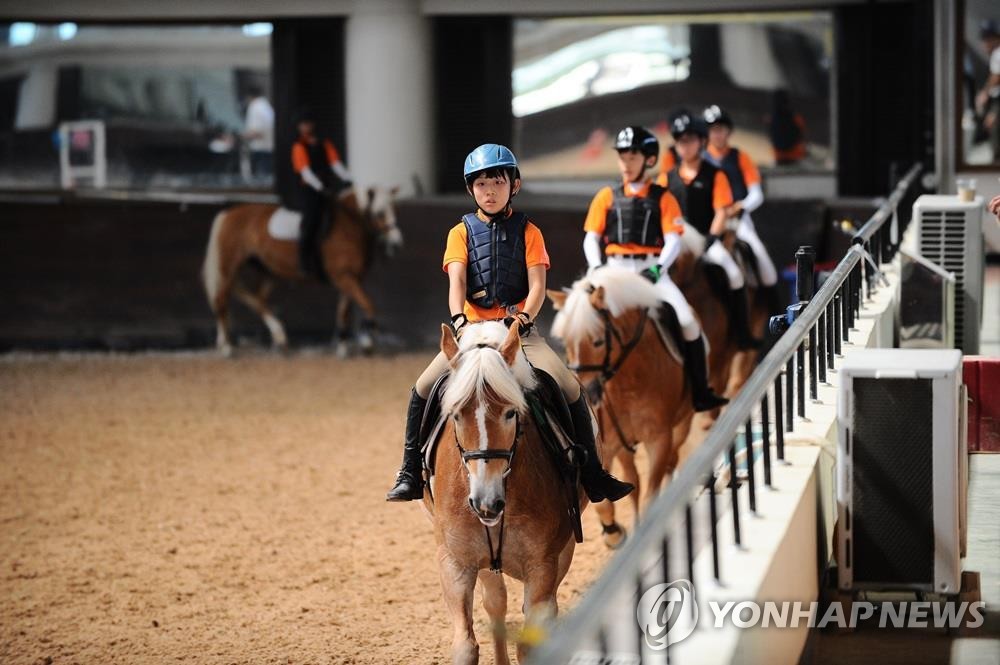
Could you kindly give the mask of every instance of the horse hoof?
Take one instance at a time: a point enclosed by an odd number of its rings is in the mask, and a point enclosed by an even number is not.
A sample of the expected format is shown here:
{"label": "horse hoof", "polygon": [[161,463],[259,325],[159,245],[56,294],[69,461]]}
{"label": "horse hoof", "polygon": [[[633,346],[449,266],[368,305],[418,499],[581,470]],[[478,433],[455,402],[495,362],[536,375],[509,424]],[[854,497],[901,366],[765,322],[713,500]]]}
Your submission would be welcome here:
{"label": "horse hoof", "polygon": [[358,338],[358,343],[361,350],[365,355],[371,355],[374,350],[374,340],[370,335],[362,333]]}
{"label": "horse hoof", "polygon": [[349,358],[350,352],[349,345],[345,342],[342,341],[337,343],[335,352],[337,358],[343,360]]}
{"label": "horse hoof", "polygon": [[234,350],[231,344],[224,344],[217,347],[222,357],[229,358],[234,358]]}
{"label": "horse hoof", "polygon": [[617,523],[613,523],[610,527],[605,527],[602,537],[606,547],[612,550],[616,550],[623,546],[627,539],[628,533],[626,529]]}

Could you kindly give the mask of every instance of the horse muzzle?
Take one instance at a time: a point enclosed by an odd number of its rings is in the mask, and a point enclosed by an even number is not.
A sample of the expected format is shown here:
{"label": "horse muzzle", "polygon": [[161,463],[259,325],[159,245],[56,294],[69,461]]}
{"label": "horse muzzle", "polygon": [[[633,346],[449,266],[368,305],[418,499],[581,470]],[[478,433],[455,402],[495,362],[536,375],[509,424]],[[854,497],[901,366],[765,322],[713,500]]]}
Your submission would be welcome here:
{"label": "horse muzzle", "polygon": [[482,524],[487,527],[497,526],[502,518],[505,507],[505,501],[502,499],[496,499],[491,502],[478,502],[470,496],[469,502],[470,506]]}

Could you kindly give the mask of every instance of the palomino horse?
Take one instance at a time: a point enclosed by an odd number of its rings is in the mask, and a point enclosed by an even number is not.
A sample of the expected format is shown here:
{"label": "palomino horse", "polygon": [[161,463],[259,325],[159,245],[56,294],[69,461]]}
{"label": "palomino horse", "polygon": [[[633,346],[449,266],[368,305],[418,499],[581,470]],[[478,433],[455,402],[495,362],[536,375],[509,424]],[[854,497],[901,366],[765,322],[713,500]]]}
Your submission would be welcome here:
{"label": "palomino horse", "polygon": [[[444,598],[454,621],[453,662],[464,664],[478,662],[479,650],[473,628],[473,595],[477,577],[483,586],[483,604],[494,626],[495,663],[509,664],[504,628],[508,596],[502,572],[524,583],[524,609],[526,626],[553,616],[556,610],[556,592],[570,565],[576,544],[567,508],[567,492],[560,492],[561,482],[556,466],[544,449],[533,420],[529,416],[525,392],[536,386],[533,371],[520,348],[517,324],[508,331],[500,321],[467,325],[459,342],[447,326],[442,326],[441,348],[451,363],[451,375],[442,400],[442,411],[447,417],[434,458],[433,501],[425,494],[425,506],[432,512]],[[524,645],[518,645],[519,658],[523,663]]]}
{"label": "palomino horse", "polygon": [[[644,503],[648,502],[674,471],[678,462],[677,448],[686,440],[693,412],[683,367],[663,344],[652,318],[660,304],[656,289],[648,280],[628,270],[604,266],[574,283],[570,292],[547,291],[558,312],[552,330],[553,335],[563,341],[570,366],[589,390],[596,384],[602,386],[598,414],[605,443],[615,441],[615,446],[607,450],[622,458],[626,480],[639,487],[637,470],[631,458],[636,442],[645,443],[650,462],[645,486]],[[605,501],[595,505],[601,520],[605,543],[610,547],[616,547],[624,541],[624,530],[615,520],[614,504]],[[637,517],[639,513],[638,491],[632,494]]]}
{"label": "palomino horse", "polygon": [[[278,240],[269,234],[268,223],[278,206],[266,204],[245,204],[222,210],[214,220],[203,266],[203,279],[209,302],[217,321],[217,346],[226,356],[232,352],[228,329],[228,303],[231,292],[260,316],[268,328],[275,346],[284,349],[287,345],[287,337],[282,323],[268,307],[267,299],[277,278],[296,281],[307,279],[300,271],[297,240]],[[331,227],[321,245],[321,253],[326,273],[340,294],[337,310],[337,323],[341,336],[337,354],[346,354],[346,336],[349,308],[353,301],[364,313],[359,342],[366,352],[372,348],[375,310],[361,283],[371,261],[373,242],[382,242],[389,254],[402,244],[402,236],[397,226],[393,201],[396,191],[372,188],[367,191],[367,203],[362,210],[353,190],[347,190],[328,206],[333,216]],[[263,278],[254,290],[239,282],[238,270],[248,262],[263,270]]]}

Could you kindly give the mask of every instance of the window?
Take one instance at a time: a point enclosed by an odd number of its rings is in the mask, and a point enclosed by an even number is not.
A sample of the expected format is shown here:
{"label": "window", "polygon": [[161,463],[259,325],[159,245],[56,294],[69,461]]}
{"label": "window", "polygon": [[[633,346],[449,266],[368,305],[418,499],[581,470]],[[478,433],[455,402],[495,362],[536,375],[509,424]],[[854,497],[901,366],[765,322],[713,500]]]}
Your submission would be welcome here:
{"label": "window", "polygon": [[[273,145],[273,109],[269,111],[270,24],[166,26],[103,26],[95,25],[14,23],[0,26],[0,122],[0,187],[53,186],[60,182],[59,129],[61,123],[98,121],[104,126],[108,186],[124,188],[190,188],[269,187],[271,182],[270,155]],[[247,113],[252,101],[255,113]]]}
{"label": "window", "polygon": [[[775,142],[797,136],[805,145],[804,154],[781,169],[833,169],[831,133],[830,67],[832,56],[832,17],[827,11],[771,14],[595,17],[514,20],[513,109],[516,151],[527,179],[615,177],[616,166],[611,144],[615,131],[631,123],[647,126],[657,134],[664,149],[672,144],[666,120],[673,109],[685,108],[698,113],[708,104],[720,104],[733,118],[737,127],[732,140],[763,166],[775,166]],[[776,97],[791,100],[778,114],[773,109]]]}
{"label": "window", "polygon": [[962,110],[959,124],[958,161],[961,168],[989,166],[993,170],[1000,161],[1000,13],[994,0],[966,0],[960,5],[958,46],[961,54],[961,69],[959,73],[959,100],[957,107]]}

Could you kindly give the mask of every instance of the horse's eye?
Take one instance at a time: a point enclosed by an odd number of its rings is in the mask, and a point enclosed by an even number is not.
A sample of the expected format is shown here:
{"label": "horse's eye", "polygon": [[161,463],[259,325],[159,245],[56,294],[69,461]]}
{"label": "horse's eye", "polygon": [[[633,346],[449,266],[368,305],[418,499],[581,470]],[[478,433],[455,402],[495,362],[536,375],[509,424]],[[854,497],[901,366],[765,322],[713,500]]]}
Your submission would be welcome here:
{"label": "horse's eye", "polygon": [[459,421],[459,415],[460,414],[456,413],[452,415],[452,417],[456,422]]}
{"label": "horse's eye", "polygon": [[593,346],[596,347],[600,347],[604,345],[604,340],[602,339],[598,339],[593,341]]}
{"label": "horse's eye", "polygon": [[514,418],[516,414],[515,410],[511,409],[506,412],[505,417],[509,420]]}

